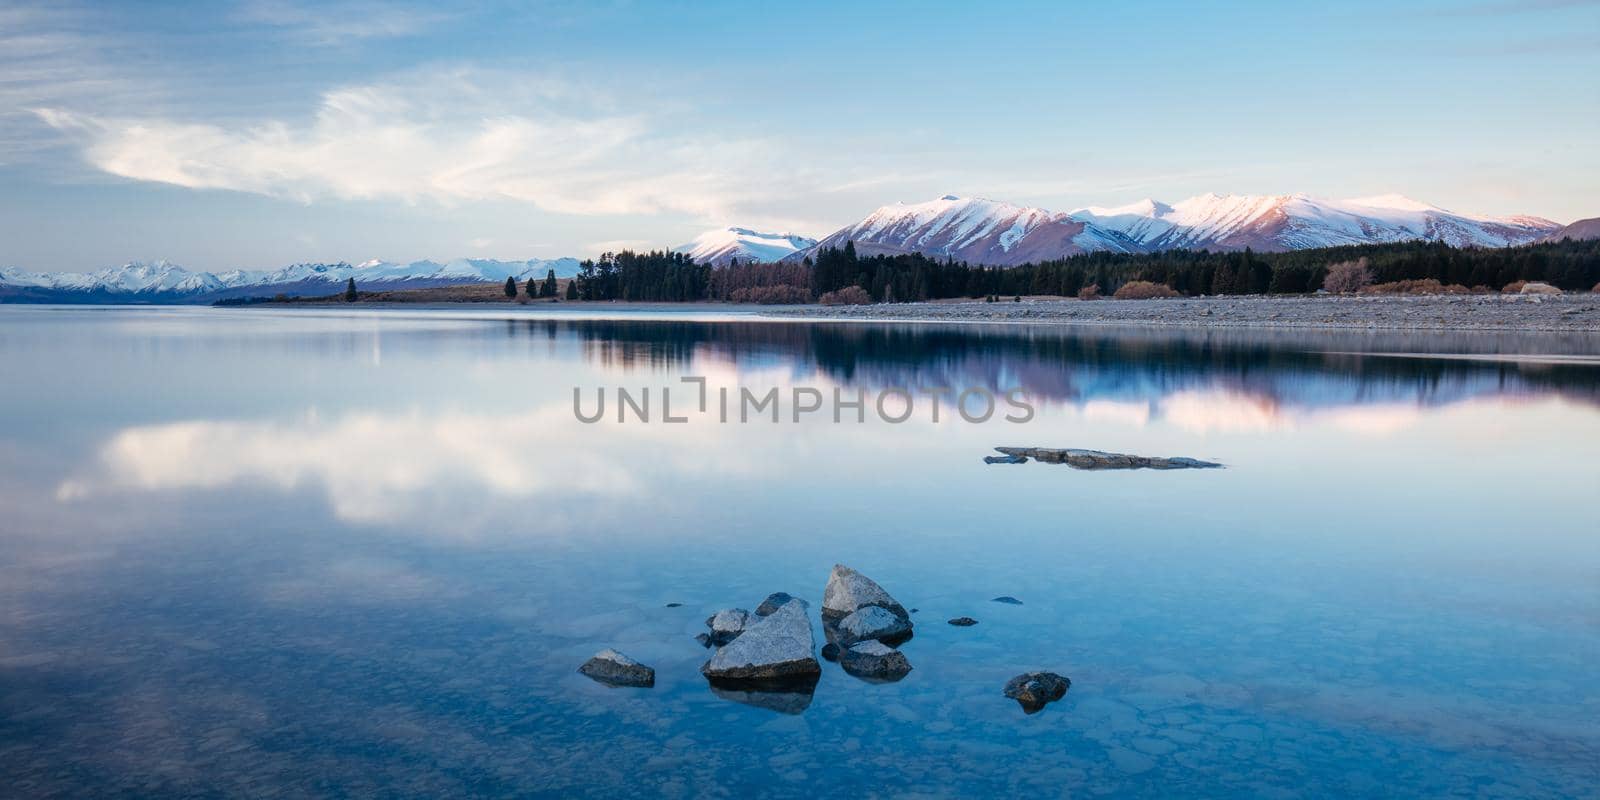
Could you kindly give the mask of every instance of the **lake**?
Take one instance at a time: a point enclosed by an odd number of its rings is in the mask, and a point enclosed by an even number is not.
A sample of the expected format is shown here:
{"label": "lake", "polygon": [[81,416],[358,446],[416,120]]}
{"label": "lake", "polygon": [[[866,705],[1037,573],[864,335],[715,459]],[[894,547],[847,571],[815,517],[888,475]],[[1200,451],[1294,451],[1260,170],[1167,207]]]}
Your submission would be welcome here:
{"label": "lake", "polygon": [[[1595,797],[1600,770],[1600,343],[1596,336],[1271,332],[769,321],[735,311],[333,310],[0,307],[0,796],[208,795],[891,796]],[[694,640],[709,614],[786,590],[817,608],[835,562],[863,571],[915,612],[905,680],[869,684],[826,662],[814,692],[777,699],[711,689],[698,670],[710,653]],[[1008,444],[1218,460],[1226,469],[1085,471],[1055,464],[984,464]],[[608,646],[656,668],[654,689],[607,688],[575,670]],[[1031,715],[1000,693],[1010,676],[1037,669],[1071,677],[1066,697]],[[721,389],[776,394],[779,417],[717,413]],[[950,401],[1002,397],[987,421],[968,422]],[[649,422],[619,402],[618,389],[649,399]],[[1008,396],[1032,409],[1026,422],[1006,421]],[[938,423],[926,387],[948,388]],[[603,394],[607,416],[580,422]]]}

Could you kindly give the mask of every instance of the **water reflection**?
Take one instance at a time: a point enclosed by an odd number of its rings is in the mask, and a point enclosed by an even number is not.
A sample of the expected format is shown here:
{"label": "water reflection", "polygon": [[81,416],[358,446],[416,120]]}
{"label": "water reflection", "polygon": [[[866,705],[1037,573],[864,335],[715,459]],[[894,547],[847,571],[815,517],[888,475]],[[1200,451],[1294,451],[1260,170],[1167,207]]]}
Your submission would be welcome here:
{"label": "water reflection", "polygon": [[[1583,795],[1593,784],[1600,520],[1589,497],[1600,476],[1596,367],[1503,357],[1594,354],[1594,337],[1127,332],[1049,328],[830,325],[721,319],[587,321],[421,313],[336,315],[126,311],[0,313],[0,753],[0,784],[31,795],[814,795],[818,785],[871,795],[889,785],[927,794],[1302,796]],[[779,692],[706,685],[701,621],[730,601],[785,589],[818,607],[829,564],[858,564],[920,612],[904,681],[868,684],[829,663],[816,685]],[[1023,386],[1041,405],[1028,425],[940,422],[585,425],[572,419],[571,387],[673,385],[690,373],[719,386]],[[1076,447],[1221,460],[1228,470],[1109,472],[989,467],[980,460],[997,445]],[[656,668],[656,688],[618,693],[575,672],[604,646]],[[1027,717],[1001,691],[1012,676],[1044,669],[1071,677],[1073,689],[1044,713]]]}

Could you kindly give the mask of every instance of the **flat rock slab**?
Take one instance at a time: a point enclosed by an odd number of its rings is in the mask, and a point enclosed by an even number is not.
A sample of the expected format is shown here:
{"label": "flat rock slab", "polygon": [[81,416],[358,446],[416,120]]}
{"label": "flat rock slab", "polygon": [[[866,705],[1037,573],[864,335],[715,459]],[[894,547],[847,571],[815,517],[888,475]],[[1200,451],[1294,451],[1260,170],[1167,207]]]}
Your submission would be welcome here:
{"label": "flat rock slab", "polygon": [[991,599],[994,602],[1011,605],[1023,605],[1023,602],[1014,597],[1008,596],[1000,596]]}
{"label": "flat rock slab", "polygon": [[810,621],[802,604],[790,602],[783,605],[768,616],[755,618],[736,639],[724,646],[703,665],[701,672],[709,678],[753,680],[772,680],[820,675],[820,665],[815,656],[815,644]]}
{"label": "flat rock slab", "polygon": [[838,622],[836,629],[836,641],[842,647],[848,647],[857,643],[870,640],[891,641],[903,640],[911,634],[912,626],[908,619],[896,615],[887,609],[879,606],[866,606],[848,615]]}
{"label": "flat rock slab", "polygon": [[964,616],[948,620],[948,624],[953,626],[964,627],[972,626],[978,624],[977,620],[973,618]]}
{"label": "flat rock slab", "polygon": [[884,608],[899,617],[909,620],[909,613],[887,591],[873,580],[842,564],[835,564],[825,588],[822,613],[824,617],[839,620],[864,607],[873,606]]}
{"label": "flat rock slab", "polygon": [[596,681],[611,686],[648,688],[654,686],[655,678],[655,670],[613,649],[604,649],[579,667],[579,672]]}
{"label": "flat rock slab", "polygon": [[886,682],[897,681],[905,677],[913,668],[902,652],[874,640],[858,643],[841,652],[840,664],[847,673],[862,679]]}
{"label": "flat rock slab", "polygon": [[[1008,457],[1026,460],[1031,459],[1044,463],[1063,464],[1079,469],[1095,470],[1106,469],[1152,469],[1161,470],[1222,468],[1223,464],[1184,457],[1153,457],[1080,449],[1060,449],[1029,447],[995,447],[996,450]],[[1021,463],[1008,461],[991,463]]]}
{"label": "flat rock slab", "polygon": [[1052,672],[1033,672],[1016,676],[1007,682],[1004,688],[1004,695],[1017,701],[1025,713],[1031,714],[1043,709],[1046,704],[1060,699],[1064,696],[1071,684],[1070,679]]}

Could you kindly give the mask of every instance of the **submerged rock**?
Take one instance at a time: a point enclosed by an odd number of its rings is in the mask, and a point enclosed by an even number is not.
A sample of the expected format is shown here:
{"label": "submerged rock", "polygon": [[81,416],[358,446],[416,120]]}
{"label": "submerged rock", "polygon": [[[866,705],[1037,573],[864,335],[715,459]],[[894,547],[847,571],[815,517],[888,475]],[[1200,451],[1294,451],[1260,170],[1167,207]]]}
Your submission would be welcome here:
{"label": "submerged rock", "polygon": [[710,635],[706,633],[700,633],[693,638],[703,647],[709,648],[713,646],[713,642]]}
{"label": "submerged rock", "polygon": [[756,610],[755,615],[759,617],[766,617],[788,602],[797,601],[805,608],[809,609],[809,604],[805,601],[783,592],[775,592],[763,600]]}
{"label": "submerged rock", "polygon": [[1008,596],[1000,596],[992,599],[992,602],[996,602],[1004,604],[1015,605],[1023,605],[1023,602],[1014,597]]}
{"label": "submerged rock", "polygon": [[955,626],[966,627],[978,624],[977,620],[970,617],[963,616],[948,620],[948,624]]}
{"label": "submerged rock", "polygon": [[670,602],[664,605],[667,608],[675,608],[680,607],[684,604],[680,602]]}
{"label": "submerged rock", "polygon": [[840,658],[841,665],[846,672],[859,678],[877,681],[896,681],[905,677],[913,668],[903,653],[874,640],[858,643],[842,651]]}
{"label": "submerged rock", "polygon": [[874,640],[894,642],[904,640],[912,633],[912,625],[907,618],[899,616],[880,606],[866,606],[846,616],[837,623],[835,640],[842,647],[849,647],[859,642]]}
{"label": "submerged rock", "polygon": [[1002,455],[1000,456],[985,456],[983,461],[987,464],[1020,464],[1027,463],[1029,459],[1025,456],[1011,455]]}
{"label": "submerged rock", "polygon": [[1004,695],[1017,701],[1024,711],[1029,714],[1035,713],[1049,703],[1060,699],[1064,696],[1071,684],[1069,678],[1050,672],[1033,672],[1016,676],[1007,682],[1004,688]]}
{"label": "submerged rock", "polygon": [[822,614],[825,619],[839,620],[864,607],[875,606],[882,608],[909,622],[909,615],[905,608],[884,590],[879,584],[850,568],[837,563],[831,572],[824,594]]}
{"label": "submerged rock", "polygon": [[709,678],[730,679],[759,679],[766,680],[820,675],[820,665],[815,656],[815,643],[810,623],[803,605],[791,602],[783,605],[768,616],[755,618],[738,637],[720,649],[700,670]]}
{"label": "submerged rock", "polygon": [[737,638],[748,626],[753,620],[749,612],[743,609],[734,608],[720,611],[708,618],[705,624],[710,630],[710,641],[719,646],[727,644]]}
{"label": "submerged rock", "polygon": [[[1059,464],[1064,463],[1077,469],[1154,469],[1161,470],[1176,469],[1221,468],[1223,464],[1184,457],[1151,457],[1107,452],[1094,450],[1015,447],[997,447],[996,450],[1009,457],[1024,459],[1030,458],[1044,463]],[[1017,462],[989,462],[994,463],[1021,463]]]}
{"label": "submerged rock", "polygon": [[837,662],[840,657],[840,646],[833,642],[827,642],[821,649],[821,655],[823,659],[832,662]]}
{"label": "submerged rock", "polygon": [[594,680],[611,686],[626,687],[654,687],[655,673],[653,668],[642,664],[619,652],[609,648],[599,652],[582,665],[578,671]]}

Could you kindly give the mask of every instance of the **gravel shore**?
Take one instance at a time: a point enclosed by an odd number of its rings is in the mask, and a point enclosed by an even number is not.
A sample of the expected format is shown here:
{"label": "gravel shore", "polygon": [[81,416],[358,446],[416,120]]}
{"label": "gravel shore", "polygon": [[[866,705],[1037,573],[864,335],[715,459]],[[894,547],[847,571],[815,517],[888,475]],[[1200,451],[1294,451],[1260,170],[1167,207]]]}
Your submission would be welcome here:
{"label": "gravel shore", "polygon": [[771,309],[765,315],[839,319],[924,321],[1017,322],[1077,324],[1124,324],[1188,327],[1526,331],[1600,331],[1600,294],[1581,293],[1558,296],[1512,295],[1244,297],[1200,297],[1146,300],[1024,299],[1020,302],[938,302]]}

